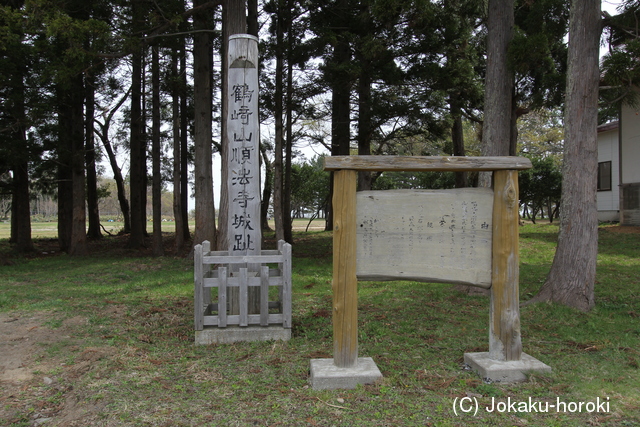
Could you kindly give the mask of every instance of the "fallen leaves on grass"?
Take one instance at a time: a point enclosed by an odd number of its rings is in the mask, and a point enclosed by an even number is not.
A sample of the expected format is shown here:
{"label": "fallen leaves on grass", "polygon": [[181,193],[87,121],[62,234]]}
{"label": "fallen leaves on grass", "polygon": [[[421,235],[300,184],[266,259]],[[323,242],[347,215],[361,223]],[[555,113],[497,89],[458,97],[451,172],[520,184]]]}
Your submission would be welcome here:
{"label": "fallen leaves on grass", "polygon": [[321,309],[313,313],[312,317],[317,318],[327,318],[331,317],[331,313],[329,310],[325,309]]}
{"label": "fallen leaves on grass", "polygon": [[447,389],[456,379],[456,377],[444,377],[436,373],[428,372],[424,370],[416,370],[416,378],[427,383],[422,387],[427,390],[436,391]]}

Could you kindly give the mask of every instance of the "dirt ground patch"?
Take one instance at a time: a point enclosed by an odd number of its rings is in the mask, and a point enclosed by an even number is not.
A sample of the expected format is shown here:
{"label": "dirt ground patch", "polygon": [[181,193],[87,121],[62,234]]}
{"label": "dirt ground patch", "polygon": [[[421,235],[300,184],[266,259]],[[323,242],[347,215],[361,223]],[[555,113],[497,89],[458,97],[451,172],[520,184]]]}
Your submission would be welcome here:
{"label": "dirt ground patch", "polygon": [[640,234],[640,227],[636,226],[628,226],[616,224],[617,225],[609,225],[602,227],[606,230],[613,233],[630,234]]}
{"label": "dirt ground patch", "polygon": [[[84,426],[93,425],[103,407],[85,401],[74,388],[75,381],[95,367],[97,361],[114,353],[110,347],[83,347],[81,338],[77,333],[78,329],[88,322],[86,318],[79,316],[71,317],[52,327],[46,326],[52,319],[45,313],[13,314],[0,313],[0,407],[0,425],[39,426]],[[68,349],[75,353],[72,360],[51,353],[62,343]]]}
{"label": "dirt ground patch", "polygon": [[35,353],[42,349],[39,343],[50,342],[56,338],[50,329],[42,324],[47,320],[42,316],[25,316],[21,317],[4,314],[0,314],[0,381],[4,384],[24,381],[33,379],[33,364],[36,358]]}

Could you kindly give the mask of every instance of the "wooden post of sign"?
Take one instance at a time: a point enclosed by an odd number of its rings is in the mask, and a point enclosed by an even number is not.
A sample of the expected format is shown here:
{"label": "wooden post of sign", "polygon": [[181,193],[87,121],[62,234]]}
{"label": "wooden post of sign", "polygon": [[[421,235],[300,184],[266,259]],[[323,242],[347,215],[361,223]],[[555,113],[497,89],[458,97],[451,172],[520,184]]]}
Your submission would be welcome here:
{"label": "wooden post of sign", "polygon": [[520,328],[519,297],[519,239],[518,222],[519,216],[518,179],[517,170],[502,170],[493,172],[494,189],[492,259],[492,278],[490,312],[489,357],[494,360],[503,361],[517,361],[521,359],[522,351]]}
{"label": "wooden post of sign", "polygon": [[382,374],[371,357],[358,358],[357,303],[357,277],[356,273],[357,249],[356,189],[357,183],[357,170],[338,170],[334,172],[333,217],[333,311],[334,359],[311,359],[310,364],[310,377],[313,389],[353,389],[359,384],[370,384],[382,379]]}
{"label": "wooden post of sign", "polygon": [[357,288],[356,265],[356,198],[357,172],[352,170],[342,170],[334,172],[334,193],[333,197],[334,217],[333,245],[334,249],[333,258],[333,318],[334,340],[334,365],[340,368],[349,368],[355,366],[358,357],[357,326]]}

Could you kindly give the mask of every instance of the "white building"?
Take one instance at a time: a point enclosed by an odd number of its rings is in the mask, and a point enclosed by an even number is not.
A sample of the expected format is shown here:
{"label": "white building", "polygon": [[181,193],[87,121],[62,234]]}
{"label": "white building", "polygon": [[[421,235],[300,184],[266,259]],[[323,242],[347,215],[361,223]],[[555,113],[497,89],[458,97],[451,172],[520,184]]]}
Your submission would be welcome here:
{"label": "white building", "polygon": [[640,107],[633,107],[623,104],[619,121],[600,126],[598,130],[598,192],[597,199],[599,219],[603,221],[618,221],[622,224],[640,226]]}
{"label": "white building", "polygon": [[597,199],[598,221],[620,221],[619,201],[619,121],[598,126],[598,186]]}

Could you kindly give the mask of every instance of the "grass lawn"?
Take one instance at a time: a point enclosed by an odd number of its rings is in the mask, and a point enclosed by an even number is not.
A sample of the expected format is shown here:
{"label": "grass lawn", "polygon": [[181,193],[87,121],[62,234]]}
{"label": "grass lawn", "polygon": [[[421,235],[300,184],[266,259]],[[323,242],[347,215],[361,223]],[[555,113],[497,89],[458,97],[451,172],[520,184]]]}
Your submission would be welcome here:
{"label": "grass lawn", "polygon": [[[545,303],[521,308],[523,350],[554,368],[551,376],[531,376],[526,383],[507,385],[485,383],[463,365],[463,352],[488,351],[489,298],[468,296],[445,284],[432,285],[409,282],[360,282],[359,287],[359,355],[373,357],[385,377],[381,383],[352,390],[314,391],[308,387],[309,359],[332,356],[331,298],[331,233],[317,231],[295,233],[293,272],[293,337],[290,341],[203,346],[194,346],[192,260],[170,256],[157,258],[124,249],[125,237],[115,236],[90,245],[90,253],[80,258],[50,252],[56,241],[39,240],[37,254],[19,259],[12,256],[6,239],[0,241],[0,426],[54,425],[65,426],[569,426],[640,426],[640,230],[615,226],[600,227],[595,309],[588,314]],[[552,263],[558,226],[540,224],[521,226],[521,302],[536,294]],[[530,401],[549,405],[549,412],[487,412],[492,403]],[[454,402],[466,397],[479,402],[478,414],[454,414]],[[600,411],[569,411],[578,402],[605,402]],[[569,405],[567,411],[555,411],[558,400]],[[266,248],[275,246],[273,235],[267,235]]]}
{"label": "grass lawn", "polygon": [[[56,239],[58,232],[57,228],[58,226],[57,221],[31,221],[32,237],[35,239]],[[310,231],[318,231],[324,229],[324,219],[314,219],[310,225],[308,219],[293,219],[293,226],[294,230],[305,231],[308,225]],[[103,235],[115,235],[124,229],[124,223],[119,221],[101,221]],[[0,221],[0,240],[10,238],[10,221]],[[175,231],[175,223],[172,221],[162,221],[162,232],[170,233]],[[153,232],[153,223],[148,220],[147,225],[148,234]],[[195,226],[194,220],[190,220],[190,226],[192,230]],[[270,227],[274,229],[274,221],[270,220]]]}

